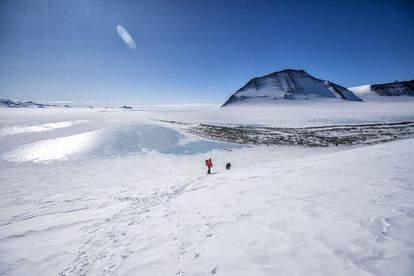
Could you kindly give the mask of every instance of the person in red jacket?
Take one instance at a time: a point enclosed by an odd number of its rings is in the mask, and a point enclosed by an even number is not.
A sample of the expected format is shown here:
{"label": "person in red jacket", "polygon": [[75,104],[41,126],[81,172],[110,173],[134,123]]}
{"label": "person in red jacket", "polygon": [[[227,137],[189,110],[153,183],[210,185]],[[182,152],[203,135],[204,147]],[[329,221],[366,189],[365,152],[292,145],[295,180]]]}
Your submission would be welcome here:
{"label": "person in red jacket", "polygon": [[210,174],[211,174],[211,169],[213,166],[211,158],[210,158],[204,162],[206,162],[206,167],[207,165],[208,169],[207,173]]}

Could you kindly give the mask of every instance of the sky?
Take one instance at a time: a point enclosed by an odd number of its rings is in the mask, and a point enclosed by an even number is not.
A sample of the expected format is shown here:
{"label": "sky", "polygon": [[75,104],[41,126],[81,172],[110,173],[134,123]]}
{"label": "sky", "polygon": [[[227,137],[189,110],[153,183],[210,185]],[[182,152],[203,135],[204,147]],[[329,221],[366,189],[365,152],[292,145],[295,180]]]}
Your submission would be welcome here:
{"label": "sky", "polygon": [[[285,69],[303,69],[315,77],[328,80],[347,87],[400,80],[414,79],[414,1],[353,0],[343,1],[324,0],[293,1],[195,0],[69,0],[0,0],[0,97],[15,100],[25,100],[60,102],[73,102],[100,105],[135,105],[199,103],[220,104],[252,78]],[[124,28],[135,42],[135,48],[131,47],[120,38],[118,25]]]}

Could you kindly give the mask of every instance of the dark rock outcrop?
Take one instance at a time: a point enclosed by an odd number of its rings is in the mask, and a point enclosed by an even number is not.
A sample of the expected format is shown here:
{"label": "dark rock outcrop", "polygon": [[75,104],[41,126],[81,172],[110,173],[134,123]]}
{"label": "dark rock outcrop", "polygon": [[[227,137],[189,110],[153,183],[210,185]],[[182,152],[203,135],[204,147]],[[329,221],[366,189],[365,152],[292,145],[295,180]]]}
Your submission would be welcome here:
{"label": "dark rock outcrop", "polygon": [[400,81],[391,83],[377,84],[373,84],[370,86],[370,90],[375,93],[381,96],[414,96],[414,80],[410,80],[408,81]]}
{"label": "dark rock outcrop", "polygon": [[126,109],[130,110],[134,108],[132,106],[128,106],[124,105],[125,106],[120,107],[120,109]]}

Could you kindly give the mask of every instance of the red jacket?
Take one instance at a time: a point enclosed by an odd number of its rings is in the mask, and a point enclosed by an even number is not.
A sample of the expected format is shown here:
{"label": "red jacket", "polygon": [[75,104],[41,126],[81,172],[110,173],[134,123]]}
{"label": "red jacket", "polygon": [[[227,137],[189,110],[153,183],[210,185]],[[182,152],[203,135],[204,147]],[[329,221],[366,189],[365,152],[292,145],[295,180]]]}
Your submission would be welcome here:
{"label": "red jacket", "polygon": [[212,161],[211,158],[207,160],[206,165],[208,168],[213,167]]}

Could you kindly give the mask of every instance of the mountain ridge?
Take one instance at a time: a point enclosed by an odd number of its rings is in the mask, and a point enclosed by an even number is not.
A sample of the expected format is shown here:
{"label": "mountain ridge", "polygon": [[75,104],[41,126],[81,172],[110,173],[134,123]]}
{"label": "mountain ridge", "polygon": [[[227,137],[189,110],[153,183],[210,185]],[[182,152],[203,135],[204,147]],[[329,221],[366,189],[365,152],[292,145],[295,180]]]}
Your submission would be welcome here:
{"label": "mountain ridge", "polygon": [[52,107],[56,107],[59,105],[44,104],[38,103],[31,101],[25,101],[25,102],[9,100],[10,99],[0,99],[0,106],[7,107],[17,108],[28,107],[35,107],[39,108]]}
{"label": "mountain ridge", "polygon": [[352,91],[357,95],[362,98],[371,99],[377,98],[378,99],[395,99],[399,97],[414,97],[414,80],[408,80],[404,81],[396,81],[388,83],[384,83],[370,84],[347,88]]}

